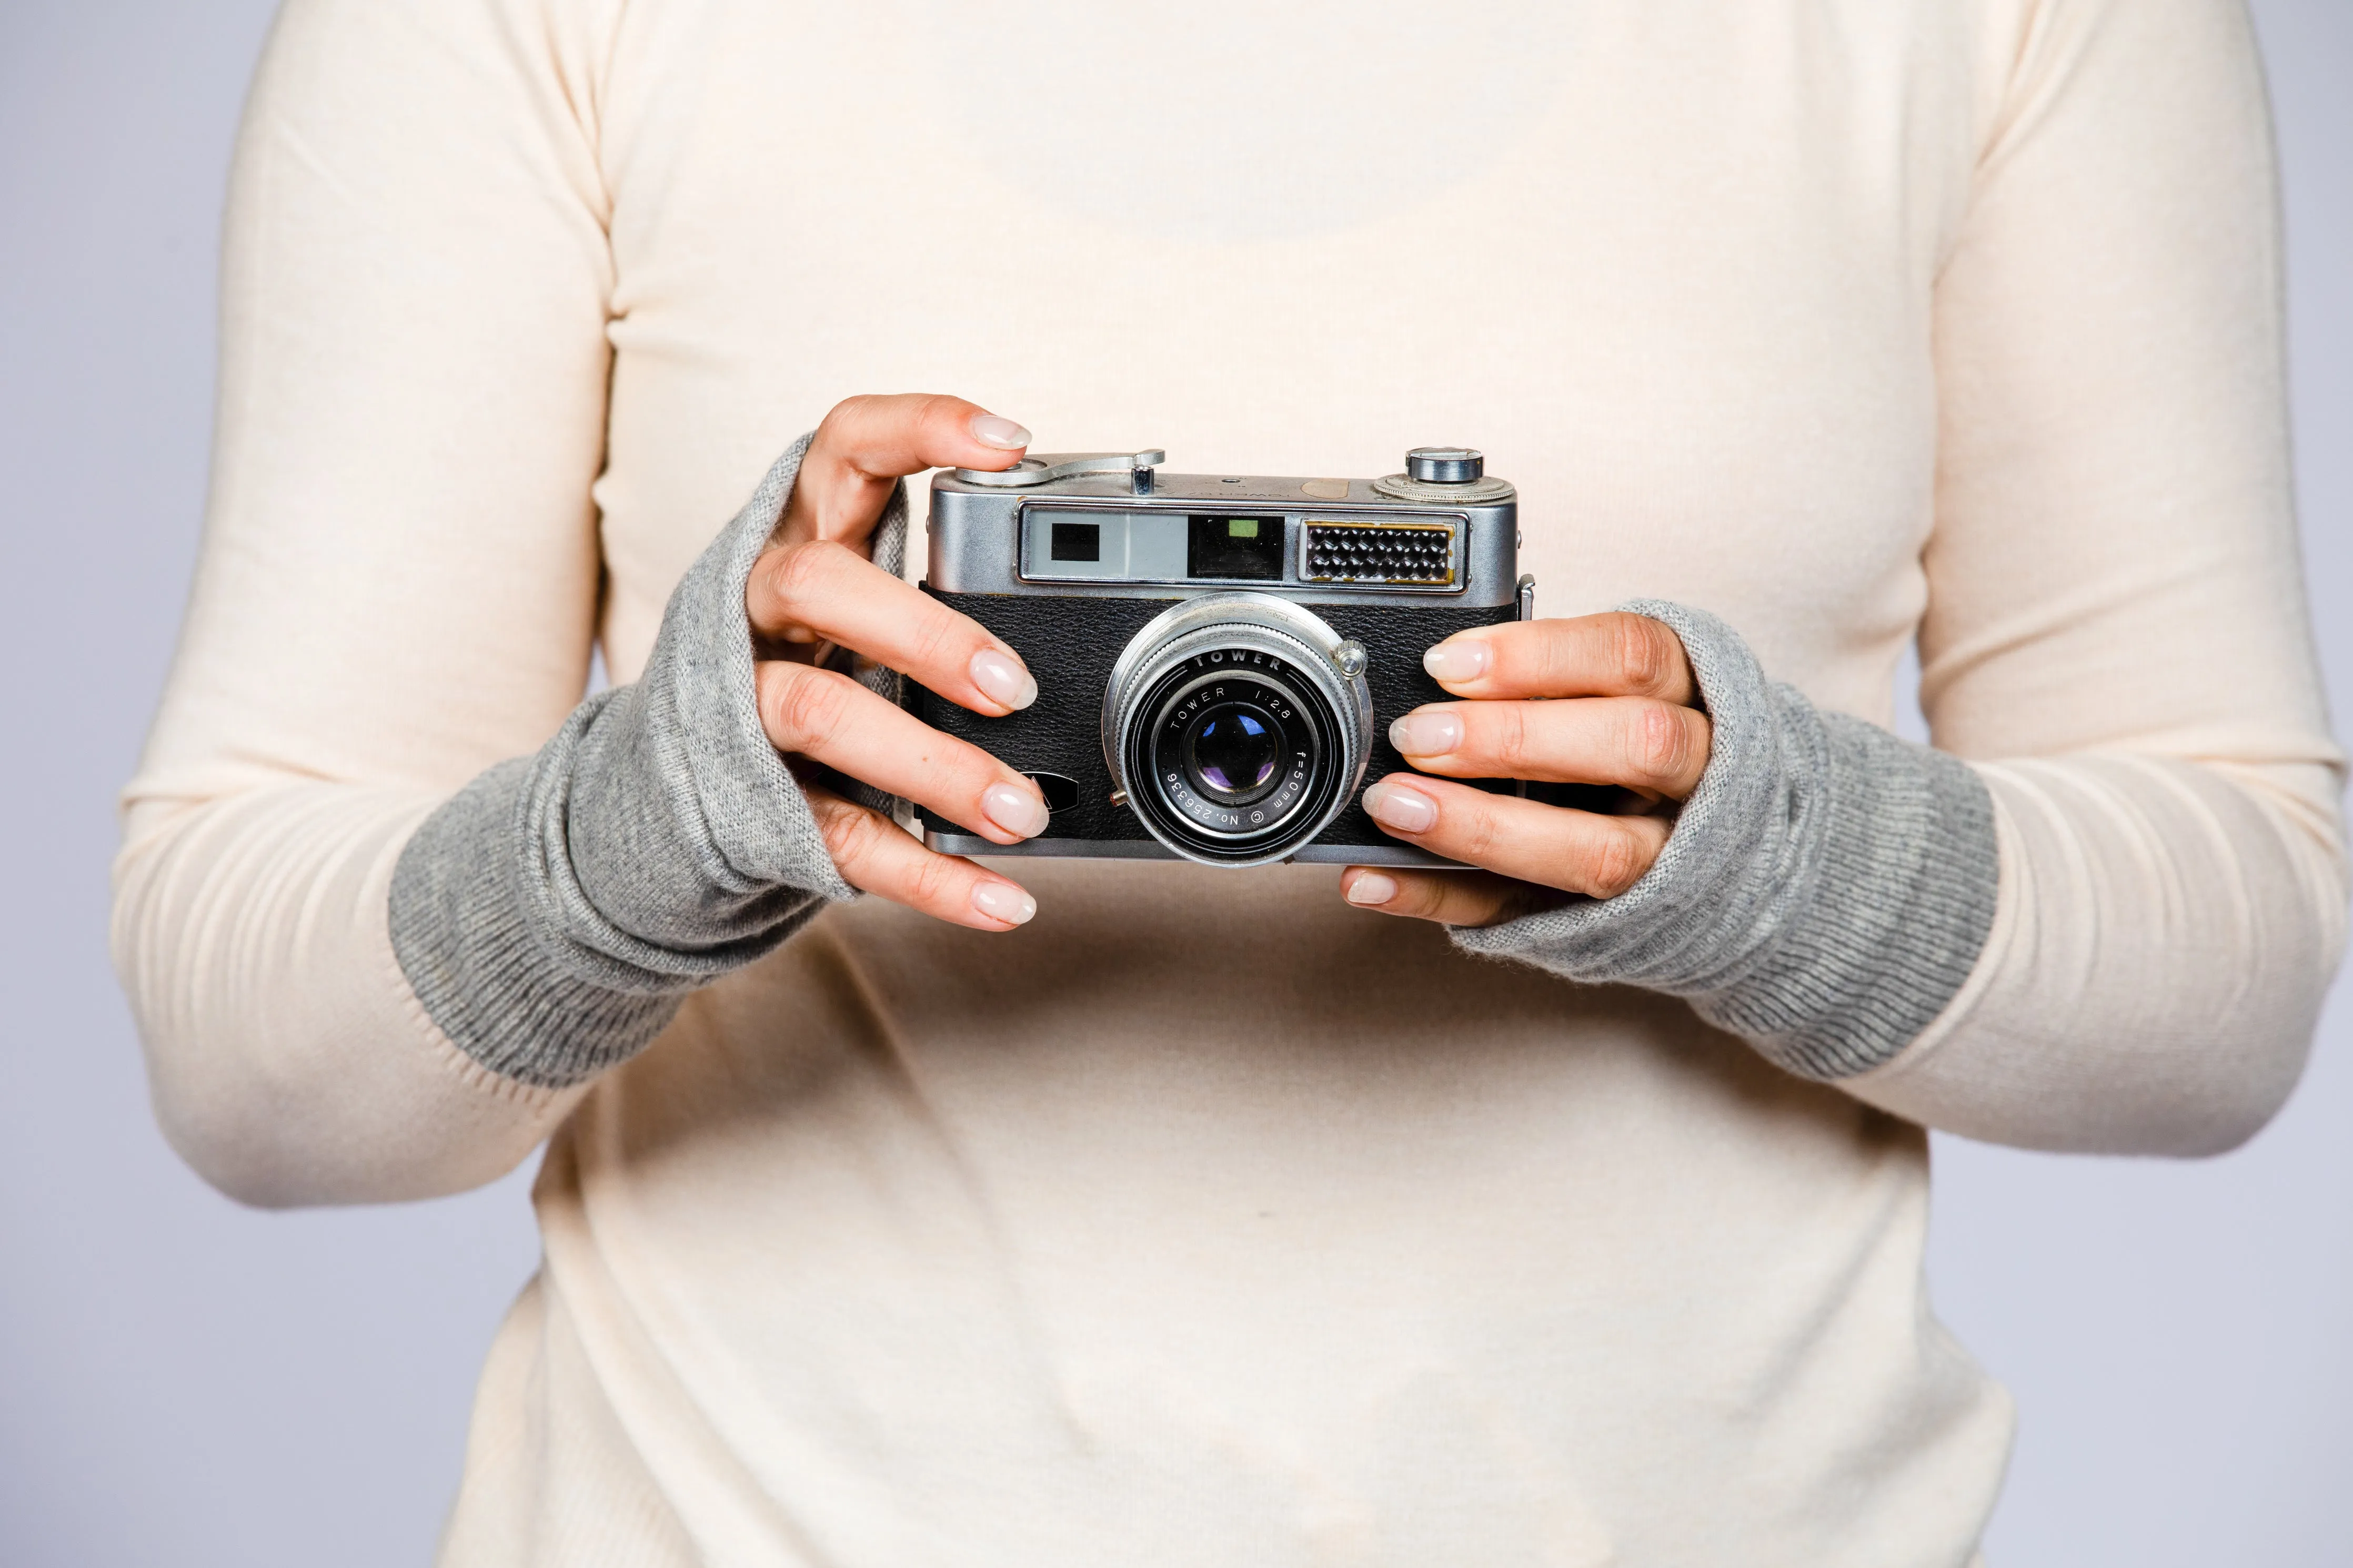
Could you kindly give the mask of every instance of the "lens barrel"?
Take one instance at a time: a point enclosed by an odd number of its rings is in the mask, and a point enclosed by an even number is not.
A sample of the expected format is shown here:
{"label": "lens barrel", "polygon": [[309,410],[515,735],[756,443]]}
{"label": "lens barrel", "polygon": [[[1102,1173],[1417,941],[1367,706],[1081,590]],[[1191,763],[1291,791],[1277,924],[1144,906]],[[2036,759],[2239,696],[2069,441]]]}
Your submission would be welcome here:
{"label": "lens barrel", "polygon": [[1354,794],[1366,767],[1372,731],[1371,703],[1359,650],[1314,614],[1286,599],[1261,593],[1221,593],[1185,600],[1142,628],[1120,656],[1105,689],[1103,731],[1105,756],[1115,782],[1153,837],[1184,858],[1240,868],[1281,861],[1316,837]]}

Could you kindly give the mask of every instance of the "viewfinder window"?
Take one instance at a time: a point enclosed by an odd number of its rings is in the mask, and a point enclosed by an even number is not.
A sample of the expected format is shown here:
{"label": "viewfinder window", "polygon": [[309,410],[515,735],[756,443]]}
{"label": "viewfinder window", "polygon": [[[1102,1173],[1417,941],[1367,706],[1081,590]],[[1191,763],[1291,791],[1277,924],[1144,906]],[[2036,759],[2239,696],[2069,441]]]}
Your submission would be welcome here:
{"label": "viewfinder window", "polygon": [[1050,558],[1057,562],[1095,563],[1101,559],[1101,525],[1093,522],[1054,521],[1050,526]]}
{"label": "viewfinder window", "polygon": [[1224,515],[1194,515],[1188,522],[1187,577],[1245,580],[1281,580],[1284,574],[1284,530],[1282,517],[1252,517]]}

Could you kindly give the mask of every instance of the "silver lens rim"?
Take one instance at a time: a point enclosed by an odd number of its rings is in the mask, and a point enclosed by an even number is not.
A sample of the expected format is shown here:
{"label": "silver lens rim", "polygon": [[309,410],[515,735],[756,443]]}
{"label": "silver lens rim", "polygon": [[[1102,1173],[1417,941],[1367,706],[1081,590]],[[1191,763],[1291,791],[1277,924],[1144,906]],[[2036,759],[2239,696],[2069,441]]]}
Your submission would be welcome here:
{"label": "silver lens rim", "polygon": [[[1182,600],[1140,629],[1124,648],[1107,680],[1103,709],[1102,744],[1112,779],[1152,837],[1174,854],[1197,863],[1240,868],[1279,863],[1314,840],[1356,796],[1369,762],[1374,710],[1358,649],[1317,616],[1288,599],[1266,593],[1219,592]],[[1124,762],[1127,726],[1137,718],[1142,700],[1166,673],[1196,654],[1220,647],[1250,649],[1282,659],[1329,705],[1337,721],[1335,757],[1341,782],[1325,808],[1250,857],[1206,857],[1164,831],[1151,812],[1142,809]]]}

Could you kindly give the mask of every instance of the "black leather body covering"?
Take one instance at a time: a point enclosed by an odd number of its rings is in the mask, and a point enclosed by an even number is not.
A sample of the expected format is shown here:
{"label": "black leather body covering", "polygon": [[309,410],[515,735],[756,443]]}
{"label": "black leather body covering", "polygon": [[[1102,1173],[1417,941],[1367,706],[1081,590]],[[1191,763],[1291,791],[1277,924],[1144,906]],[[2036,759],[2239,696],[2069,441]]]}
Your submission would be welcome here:
{"label": "black leather body covering", "polygon": [[[935,598],[986,626],[1021,656],[1039,687],[1031,707],[1003,718],[981,717],[908,681],[903,700],[926,724],[980,746],[1020,772],[1057,773],[1078,783],[1076,804],[1056,811],[1045,837],[1097,841],[1150,841],[1148,831],[1132,811],[1109,804],[1113,784],[1102,750],[1102,709],[1112,668],[1137,630],[1176,602],[1176,596],[933,594]],[[1440,606],[1407,602],[1377,605],[1313,605],[1313,612],[1367,651],[1366,679],[1374,700],[1375,730],[1366,783],[1407,767],[1386,736],[1388,723],[1417,705],[1451,699],[1422,668],[1423,651],[1458,631],[1515,620],[1515,606]],[[1316,842],[1330,845],[1395,845],[1353,798]],[[919,810],[924,826],[954,834],[966,830]],[[1509,792],[1510,781],[1491,781],[1481,786]]]}

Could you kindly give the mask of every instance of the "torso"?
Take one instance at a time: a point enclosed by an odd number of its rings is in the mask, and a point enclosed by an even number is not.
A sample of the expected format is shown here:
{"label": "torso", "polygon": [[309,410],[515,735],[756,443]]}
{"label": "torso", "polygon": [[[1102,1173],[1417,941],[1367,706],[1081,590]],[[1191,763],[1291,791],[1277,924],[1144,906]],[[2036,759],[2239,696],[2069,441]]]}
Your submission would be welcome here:
{"label": "torso", "polygon": [[[1040,915],[1010,937],[952,930],[874,900],[830,912],[773,959],[695,998],[658,1047],[595,1090],[548,1160],[544,1278],[501,1343],[485,1398],[534,1399],[666,1521],[612,1524],[726,1562],[1959,1562],[1989,1509],[2008,1442],[2007,1402],[1926,1316],[1920,1289],[1926,1152],[1919,1131],[1778,1072],[1672,1002],[1466,959],[1434,928],[1348,910],[1331,870],[1020,861]],[[1713,609],[1816,701],[1878,720],[1923,603],[1936,426],[1929,296],[1985,132],[2008,23],[1982,3],[1669,5],[1190,7],[1153,21],[1096,9],[697,4],[625,8],[599,112],[617,282],[605,529],[607,660],[622,680],[642,663],[670,586],[785,444],[851,391],[952,390],[1029,425],[1043,450],[1160,447],[1189,472],[1385,474],[1416,443],[1468,441],[1514,483],[1541,614],[1578,614],[1643,595]],[[480,1470],[459,1512],[512,1509]]]}

